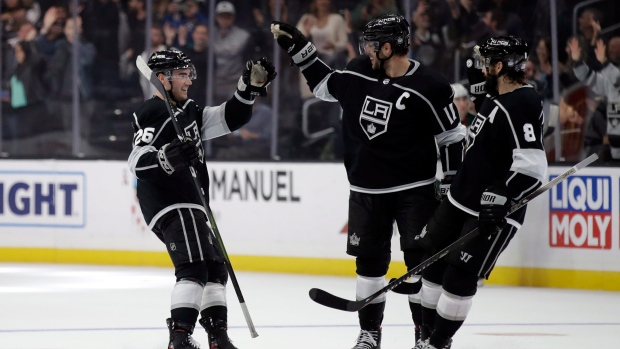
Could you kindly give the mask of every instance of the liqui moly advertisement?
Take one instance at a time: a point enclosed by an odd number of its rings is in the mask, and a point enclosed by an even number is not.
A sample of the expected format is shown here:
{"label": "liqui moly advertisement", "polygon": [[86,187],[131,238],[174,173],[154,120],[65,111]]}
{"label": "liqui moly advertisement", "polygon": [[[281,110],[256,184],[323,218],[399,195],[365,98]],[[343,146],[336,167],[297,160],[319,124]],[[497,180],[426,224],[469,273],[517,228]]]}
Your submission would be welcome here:
{"label": "liqui moly advertisement", "polygon": [[[612,176],[587,176],[574,175],[563,181],[551,190],[549,198],[549,243],[551,247],[598,249],[612,249],[612,192],[611,188]],[[552,176],[550,180],[556,177]]]}

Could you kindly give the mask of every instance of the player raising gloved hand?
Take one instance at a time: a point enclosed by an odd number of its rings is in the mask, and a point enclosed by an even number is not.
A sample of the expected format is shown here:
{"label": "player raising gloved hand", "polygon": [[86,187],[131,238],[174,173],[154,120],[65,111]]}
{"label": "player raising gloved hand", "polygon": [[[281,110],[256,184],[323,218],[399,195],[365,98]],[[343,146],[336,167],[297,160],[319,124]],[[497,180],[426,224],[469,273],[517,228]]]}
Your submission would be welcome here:
{"label": "player raising gloved hand", "polygon": [[481,235],[489,237],[491,235],[499,233],[507,224],[506,217],[510,208],[511,200],[511,196],[507,189],[504,185],[491,185],[485,189],[481,197],[481,206],[478,219],[478,226]]}
{"label": "player raising gloved hand", "polygon": [[479,47],[477,44],[474,48],[474,57],[468,58],[466,61],[467,73],[467,77],[470,85],[470,89],[471,99],[474,103],[477,111],[479,110],[486,95],[486,82],[485,77],[483,71],[482,73],[483,62],[480,62],[481,58],[479,51]]}
{"label": "player raising gloved hand", "polygon": [[188,137],[181,141],[177,138],[174,139],[169,143],[163,146],[158,152],[158,158],[161,168],[169,175],[178,170],[184,169],[190,166],[196,165],[199,161],[200,157],[199,148],[198,150],[199,144],[195,141]]}
{"label": "player raising gloved hand", "polygon": [[302,67],[312,63],[317,58],[318,54],[316,47],[310,42],[306,38],[298,29],[284,22],[273,21],[271,25],[271,30],[279,46],[285,50],[289,55],[294,63],[298,66]]}
{"label": "player raising gloved hand", "polygon": [[243,72],[238,83],[238,89],[241,91],[249,91],[252,96],[267,96],[266,88],[274,80],[277,75],[274,65],[265,57],[263,57],[256,61],[247,61]]}

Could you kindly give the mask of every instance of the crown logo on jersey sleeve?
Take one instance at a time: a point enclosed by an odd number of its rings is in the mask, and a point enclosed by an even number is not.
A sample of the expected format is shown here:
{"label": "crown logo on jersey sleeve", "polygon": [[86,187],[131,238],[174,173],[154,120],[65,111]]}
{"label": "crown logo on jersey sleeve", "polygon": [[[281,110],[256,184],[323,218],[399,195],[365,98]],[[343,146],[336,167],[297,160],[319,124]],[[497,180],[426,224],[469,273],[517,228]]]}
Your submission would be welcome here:
{"label": "crown logo on jersey sleeve", "polygon": [[360,240],[362,238],[358,237],[354,232],[350,237],[349,240],[349,244],[353,246],[359,246]]}
{"label": "crown logo on jersey sleeve", "polygon": [[386,132],[393,104],[390,102],[385,101],[368,96],[366,96],[360,115],[359,122],[362,129],[369,139],[372,139]]}

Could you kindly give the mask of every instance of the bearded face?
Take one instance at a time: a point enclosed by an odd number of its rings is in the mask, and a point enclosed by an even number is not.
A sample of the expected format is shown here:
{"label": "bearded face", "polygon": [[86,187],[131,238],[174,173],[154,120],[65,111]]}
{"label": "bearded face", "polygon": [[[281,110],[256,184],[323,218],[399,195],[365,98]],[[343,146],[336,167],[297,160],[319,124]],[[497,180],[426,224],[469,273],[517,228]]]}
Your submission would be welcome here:
{"label": "bearded face", "polygon": [[491,64],[489,67],[484,69],[485,78],[486,84],[486,90],[489,95],[494,96],[499,95],[498,86],[499,74],[499,70],[496,64]]}

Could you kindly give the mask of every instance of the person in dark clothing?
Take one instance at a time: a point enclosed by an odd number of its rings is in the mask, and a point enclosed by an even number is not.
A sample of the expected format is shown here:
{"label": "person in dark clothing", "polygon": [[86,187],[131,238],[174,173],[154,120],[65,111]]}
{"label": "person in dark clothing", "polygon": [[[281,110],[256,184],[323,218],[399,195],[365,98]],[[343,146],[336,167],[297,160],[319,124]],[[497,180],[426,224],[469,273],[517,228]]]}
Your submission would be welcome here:
{"label": "person in dark clothing", "polygon": [[227,335],[226,285],[228,276],[222,251],[207,223],[206,210],[194,182],[194,178],[188,167],[193,166],[197,180],[201,182],[203,188],[209,188],[209,179],[201,141],[222,136],[238,129],[250,120],[254,100],[257,95],[266,94],[266,87],[276,76],[274,65],[265,58],[255,62],[248,61],[233,96],[222,105],[211,107],[199,106],[188,97],[188,90],[196,76],[196,70],[190,59],[182,52],[174,50],[166,50],[153,53],[148,61],[148,65],[156,75],[169,95],[171,107],[182,130],[184,139],[180,140],[167,109],[165,97],[159,94],[144,102],[134,114],[134,145],[128,160],[129,169],[137,176],[137,194],[143,216],[149,227],[165,245],[175,268],[176,283],[172,292],[170,317],[166,320],[170,335],[168,349],[196,349],[200,346],[191,336],[199,316],[199,323],[208,331],[210,349],[236,349]]}
{"label": "person in dark clothing", "polygon": [[[401,15],[387,14],[372,20],[366,24],[359,46],[361,55],[349,62],[344,71],[333,70],[318,57],[317,48],[296,28],[286,23],[274,21],[271,28],[279,46],[285,50],[302,72],[315,96],[325,101],[339,103],[342,108],[342,136],[344,147],[344,162],[350,186],[347,253],[356,257],[356,298],[363,299],[383,288],[391,257],[391,240],[394,221],[398,225],[401,249],[408,269],[421,263],[422,251],[414,241],[439,203],[435,186],[439,159],[443,170],[440,174],[443,191],[447,189],[462,160],[466,130],[461,123],[452,99],[454,93],[448,81],[438,73],[407,57],[409,42],[409,24]],[[381,327],[386,300],[383,294],[358,312],[360,332],[354,349],[372,349],[381,347]],[[419,297],[411,294],[409,301],[414,324],[418,327],[421,313]],[[417,274],[412,280],[418,290],[422,287]]]}

